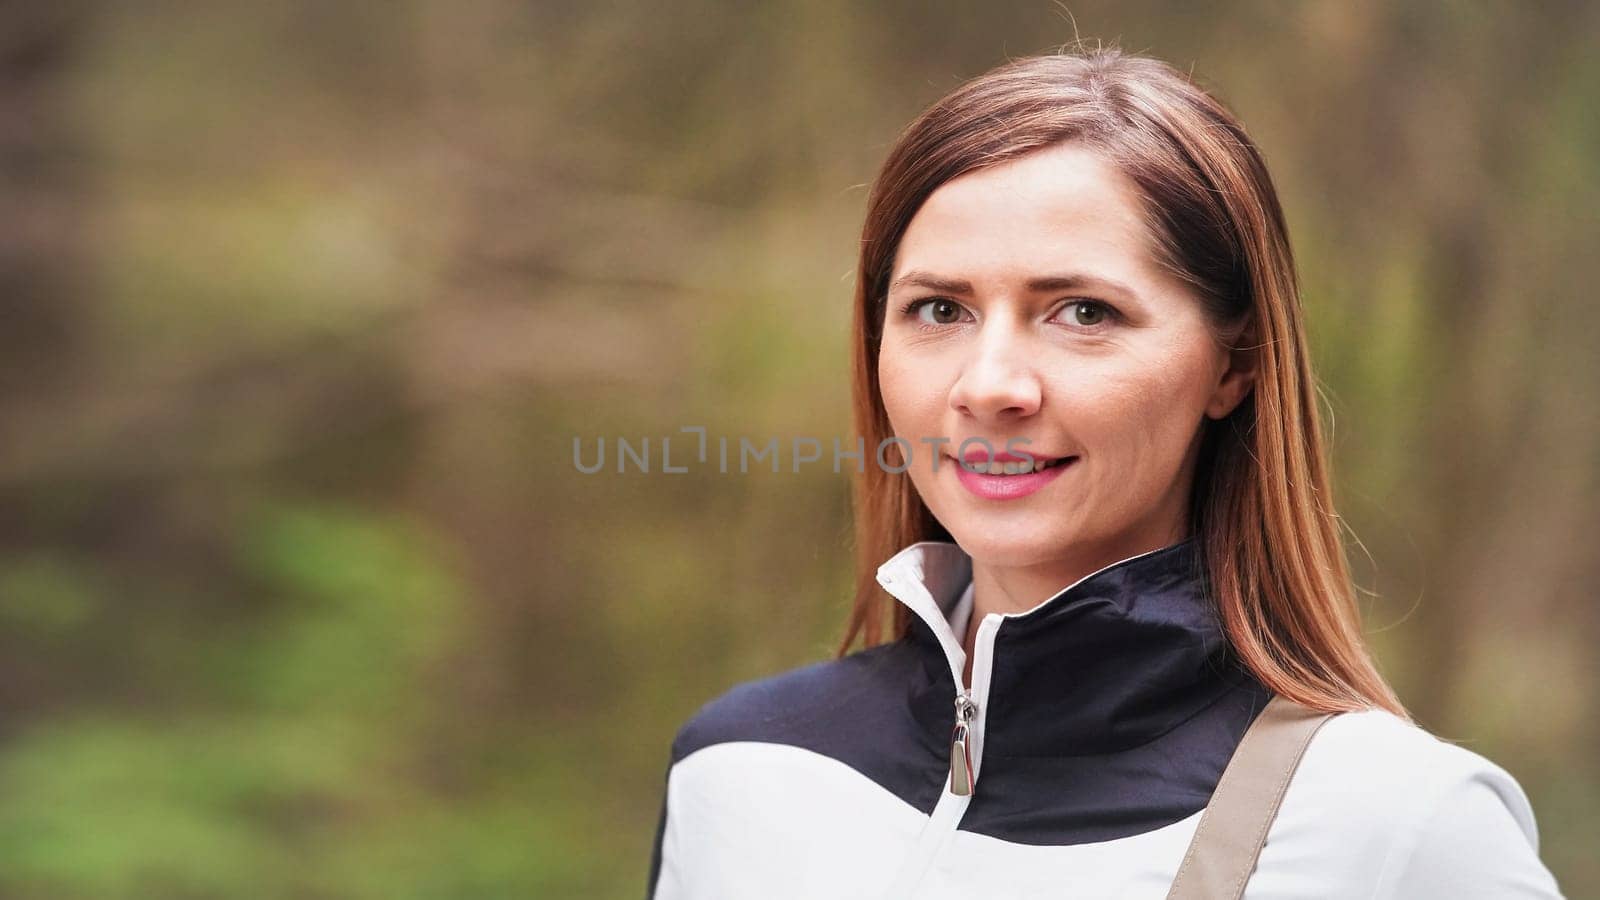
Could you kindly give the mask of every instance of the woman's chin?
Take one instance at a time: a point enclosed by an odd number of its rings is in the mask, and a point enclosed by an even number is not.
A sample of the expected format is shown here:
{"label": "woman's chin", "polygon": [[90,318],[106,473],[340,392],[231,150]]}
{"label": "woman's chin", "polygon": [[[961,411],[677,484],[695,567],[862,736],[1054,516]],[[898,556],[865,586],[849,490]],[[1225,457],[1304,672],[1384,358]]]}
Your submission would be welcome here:
{"label": "woman's chin", "polygon": [[954,532],[957,542],[970,557],[987,565],[1002,567],[1017,567],[1034,565],[1060,556],[1062,548],[1070,543],[1070,538],[1037,534],[1013,524],[987,529],[979,529],[977,533],[964,535],[961,531]]}

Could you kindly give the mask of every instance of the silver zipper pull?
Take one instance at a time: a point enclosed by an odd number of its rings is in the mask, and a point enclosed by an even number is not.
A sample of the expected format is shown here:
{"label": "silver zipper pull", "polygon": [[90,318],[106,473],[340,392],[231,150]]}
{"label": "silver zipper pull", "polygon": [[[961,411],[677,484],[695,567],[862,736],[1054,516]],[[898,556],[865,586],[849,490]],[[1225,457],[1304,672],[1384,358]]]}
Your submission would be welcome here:
{"label": "silver zipper pull", "polygon": [[969,731],[970,722],[977,711],[977,706],[965,691],[955,699],[956,713],[956,722],[952,736],[950,763],[950,791],[957,796],[967,796],[972,794],[974,789]]}

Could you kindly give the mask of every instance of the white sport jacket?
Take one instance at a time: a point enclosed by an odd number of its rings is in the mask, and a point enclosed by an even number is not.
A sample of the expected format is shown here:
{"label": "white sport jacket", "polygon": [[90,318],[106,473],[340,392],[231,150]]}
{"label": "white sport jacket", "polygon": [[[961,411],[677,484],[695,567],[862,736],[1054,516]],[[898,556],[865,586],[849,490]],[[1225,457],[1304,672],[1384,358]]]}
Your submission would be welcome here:
{"label": "white sport jacket", "polygon": [[[966,661],[960,640],[972,612],[971,559],[953,543],[923,542],[904,549],[879,569],[879,582],[915,614],[912,634],[899,641],[739,686],[708,704],[681,729],[674,743],[647,894],[653,900],[1080,898],[1164,898],[1204,809],[1239,740],[1272,695],[1235,660],[1209,599],[1196,537],[1099,569],[1026,613],[988,616],[978,625],[971,685],[961,684]],[[1538,858],[1536,821],[1523,790],[1505,769],[1377,709],[1338,715],[1318,730],[1296,770],[1247,886],[1245,898],[1368,898],[1386,900],[1560,898],[1555,880]]]}

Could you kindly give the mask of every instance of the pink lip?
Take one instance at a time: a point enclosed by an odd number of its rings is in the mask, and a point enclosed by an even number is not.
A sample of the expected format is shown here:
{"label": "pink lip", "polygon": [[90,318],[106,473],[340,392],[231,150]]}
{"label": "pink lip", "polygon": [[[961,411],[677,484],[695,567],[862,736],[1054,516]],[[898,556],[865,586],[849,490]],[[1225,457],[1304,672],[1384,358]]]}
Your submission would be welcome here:
{"label": "pink lip", "polygon": [[[997,476],[971,471],[961,464],[954,465],[956,476],[963,486],[980,498],[994,500],[1010,500],[1024,497],[1039,490],[1076,464],[1078,458],[1074,457],[1067,461],[1043,470],[1021,475],[1007,475]],[[995,460],[1006,461],[1006,454],[996,454]]]}

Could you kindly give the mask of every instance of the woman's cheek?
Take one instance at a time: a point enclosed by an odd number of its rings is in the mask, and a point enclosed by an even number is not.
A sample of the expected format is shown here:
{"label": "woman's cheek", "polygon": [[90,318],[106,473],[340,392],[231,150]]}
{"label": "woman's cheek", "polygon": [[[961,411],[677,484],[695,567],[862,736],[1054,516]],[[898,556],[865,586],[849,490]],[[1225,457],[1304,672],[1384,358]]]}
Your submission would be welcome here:
{"label": "woman's cheek", "polygon": [[903,374],[893,355],[886,348],[882,356],[878,367],[880,395],[893,433],[900,434],[908,417],[903,400]]}
{"label": "woman's cheek", "polygon": [[920,436],[937,433],[940,398],[930,391],[931,380],[912,365],[892,364],[881,373],[881,388],[885,406],[897,435],[915,444]]}

